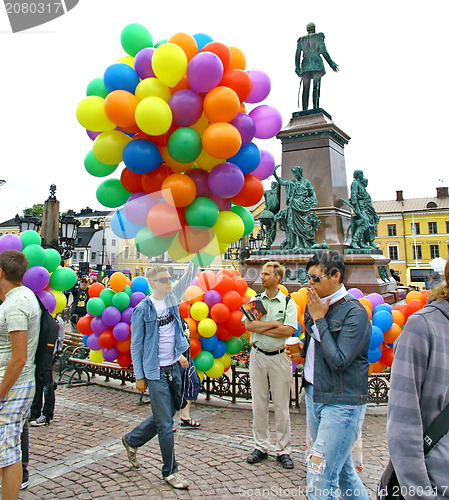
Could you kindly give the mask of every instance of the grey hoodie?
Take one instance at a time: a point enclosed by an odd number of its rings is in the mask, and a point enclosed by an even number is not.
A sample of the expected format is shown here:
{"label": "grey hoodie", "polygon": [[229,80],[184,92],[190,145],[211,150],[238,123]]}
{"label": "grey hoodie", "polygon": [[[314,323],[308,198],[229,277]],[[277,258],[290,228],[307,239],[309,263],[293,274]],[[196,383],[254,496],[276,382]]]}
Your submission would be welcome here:
{"label": "grey hoodie", "polygon": [[395,356],[391,372],[391,384],[389,396],[387,435],[390,454],[404,498],[416,500],[424,498],[441,499],[449,498],[449,433],[442,437],[438,444],[424,458],[423,445],[423,433],[449,402],[449,302],[445,300],[435,300],[409,318],[395,345]]}

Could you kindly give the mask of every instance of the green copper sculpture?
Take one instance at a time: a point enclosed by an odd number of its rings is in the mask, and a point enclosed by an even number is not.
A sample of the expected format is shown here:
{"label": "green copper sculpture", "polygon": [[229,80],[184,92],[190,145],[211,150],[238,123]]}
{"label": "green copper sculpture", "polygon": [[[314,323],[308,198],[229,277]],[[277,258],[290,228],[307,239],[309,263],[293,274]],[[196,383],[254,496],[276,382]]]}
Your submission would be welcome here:
{"label": "green copper sculpture", "polygon": [[306,28],[308,34],[299,38],[297,42],[297,47],[295,59],[296,69],[296,73],[301,79],[303,88],[302,95],[302,110],[308,110],[310,84],[313,79],[313,109],[319,108],[321,77],[326,73],[321,55],[327,62],[334,71],[338,71],[338,66],[331,58],[327,51],[324,41],[325,37],[323,33],[315,33],[315,23],[309,23]]}
{"label": "green copper sculpture", "polygon": [[271,184],[271,189],[264,192],[264,196],[266,208],[261,213],[258,217],[261,227],[262,244],[260,248],[269,250],[275,239],[276,235],[276,222],[275,217],[280,209],[280,184],[274,180]]}
{"label": "green copper sculpture", "polygon": [[278,165],[273,173],[274,176],[280,185],[284,186],[286,190],[286,208],[279,211],[275,217],[282,231],[284,231],[286,238],[280,245],[280,250],[301,250],[321,247],[316,243],[315,234],[320,222],[313,208],[317,203],[315,191],[311,182],[303,177],[302,167],[298,166],[292,167],[292,172],[296,179],[284,180],[279,177],[276,172],[280,165]]}

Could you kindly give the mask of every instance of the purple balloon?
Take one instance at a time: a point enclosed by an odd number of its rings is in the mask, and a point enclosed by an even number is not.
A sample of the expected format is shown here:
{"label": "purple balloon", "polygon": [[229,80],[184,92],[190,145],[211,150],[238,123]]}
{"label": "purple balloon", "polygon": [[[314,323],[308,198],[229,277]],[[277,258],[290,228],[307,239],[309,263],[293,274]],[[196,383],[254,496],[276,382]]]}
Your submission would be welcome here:
{"label": "purple balloon", "polygon": [[238,112],[237,116],[229,123],[236,127],[240,134],[242,139],[242,146],[249,143],[254,138],[255,134],[255,126],[253,121],[250,116],[244,113]]}
{"label": "purple balloon", "polygon": [[191,89],[197,92],[208,92],[217,86],[220,82],[223,76],[223,65],[221,59],[215,54],[211,52],[205,51],[197,54],[191,59],[188,65],[186,76]]}
{"label": "purple balloon", "polygon": [[121,314],[119,310],[115,307],[111,306],[105,308],[101,316],[102,319],[105,324],[109,326],[113,326],[117,324],[121,319]]}
{"label": "purple balloon", "polygon": [[120,321],[123,322],[124,322],[130,325],[133,311],[133,308],[131,307],[127,307],[129,308],[124,309],[121,314],[121,318]]}
{"label": "purple balloon", "polygon": [[380,294],[376,293],[371,293],[366,296],[366,298],[370,301],[373,306],[373,308],[377,306],[378,305],[382,304],[385,302],[383,297]]}
{"label": "purple balloon", "polygon": [[141,226],[147,225],[146,224],[147,215],[149,211],[158,201],[150,195],[144,192],[139,192],[131,195],[126,202],[124,206],[124,212],[127,220],[133,224]]}
{"label": "purple balloon", "polygon": [[130,327],[128,323],[124,322],[119,322],[114,326],[112,331],[114,338],[118,341],[122,341],[127,339],[130,335]]}
{"label": "purple balloon", "polygon": [[282,127],[282,117],[279,111],[274,107],[266,105],[260,105],[253,109],[248,115],[253,119],[256,128],[255,137],[261,139],[268,139],[277,135]]}
{"label": "purple balloon", "polygon": [[56,298],[51,292],[47,291],[40,291],[36,293],[39,298],[46,309],[51,313],[53,312],[56,306]]}
{"label": "purple balloon", "polygon": [[222,198],[231,198],[240,192],[244,184],[244,175],[241,169],[236,164],[225,162],[217,165],[210,171],[208,179],[208,185],[213,194]]}
{"label": "purple balloon", "polygon": [[174,93],[169,100],[169,105],[173,114],[173,121],[178,125],[182,127],[190,126],[198,121],[202,114],[203,108],[203,102],[198,93],[190,89],[183,89]]}
{"label": "purple balloon", "polygon": [[133,308],[146,297],[145,293],[137,291],[138,292],[133,292],[130,297],[130,307],[134,307]]}
{"label": "purple balloon", "polygon": [[93,331],[93,332],[99,335],[103,332],[108,329],[108,325],[103,321],[101,316],[97,316],[92,319],[90,327]]}
{"label": "purple balloon", "polygon": [[22,283],[36,293],[42,291],[48,284],[50,280],[50,276],[48,270],[41,266],[33,266],[26,271],[23,277]]}
{"label": "purple balloon", "polygon": [[257,103],[262,101],[269,95],[271,88],[271,82],[269,76],[265,73],[261,71],[255,70],[246,71],[250,77],[252,85],[250,94],[245,100],[245,102],[250,103]]}
{"label": "purple balloon", "polygon": [[101,132],[97,132],[91,131],[86,129],[86,132],[88,136],[91,140],[95,140]]}
{"label": "purple balloon", "polygon": [[94,350],[96,351],[101,349],[101,347],[99,343],[99,334],[95,333],[88,335],[87,342],[87,347],[88,345],[89,349]]}
{"label": "purple balloon", "polygon": [[0,239],[0,253],[7,250],[15,250],[22,251],[22,247],[23,248],[21,239],[17,235],[13,234],[4,234]]}
{"label": "purple balloon", "polygon": [[275,159],[272,153],[266,150],[260,150],[261,155],[261,159],[259,164],[255,170],[250,173],[261,180],[266,179],[272,175],[275,167]]}
{"label": "purple balloon", "polygon": [[358,298],[356,299],[364,297],[364,295],[362,291],[360,289],[356,288],[351,288],[346,291],[350,294],[354,296],[352,297]]}
{"label": "purple balloon", "polygon": [[156,76],[152,68],[152,59],[155,49],[154,47],[148,47],[140,50],[136,55],[134,59],[134,68],[141,79],[149,78]]}
{"label": "purple balloon", "polygon": [[117,347],[115,346],[114,346],[110,348],[103,348],[102,350],[102,354],[105,361],[112,362],[117,359],[117,358],[120,353]]}
{"label": "purple balloon", "polygon": [[215,304],[219,303],[222,301],[222,297],[220,293],[218,291],[214,290],[207,290],[209,291],[205,292],[203,300],[209,307],[210,308]]}
{"label": "purple balloon", "polygon": [[215,202],[219,209],[219,211],[229,211],[231,207],[231,200],[222,198],[215,195],[210,195],[210,199]]}
{"label": "purple balloon", "polygon": [[196,194],[197,197],[205,197],[209,198],[212,194],[208,186],[208,182],[209,172],[206,171],[200,168],[193,168],[186,172],[186,173],[195,183],[197,191]]}
{"label": "purple balloon", "polygon": [[190,285],[191,286],[198,286],[198,278],[196,275],[191,282]]}

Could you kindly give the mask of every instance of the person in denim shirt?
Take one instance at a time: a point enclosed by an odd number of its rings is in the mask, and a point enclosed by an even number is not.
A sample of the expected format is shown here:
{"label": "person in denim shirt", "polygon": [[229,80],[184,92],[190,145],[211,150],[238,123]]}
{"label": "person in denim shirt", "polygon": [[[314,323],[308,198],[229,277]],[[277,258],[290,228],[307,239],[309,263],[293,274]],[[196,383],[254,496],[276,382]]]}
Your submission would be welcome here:
{"label": "person in denim shirt", "polygon": [[345,266],[341,255],[335,251],[324,251],[313,256],[306,266],[310,288],[308,292],[308,303],[305,316],[306,336],[304,349],[305,359],[303,382],[306,392],[306,406],[307,422],[313,442],[307,461],[307,494],[309,500],[322,499],[370,499],[353,465],[351,451],[363,424],[368,394],[368,353],[371,331],[368,315],[362,304],[348,293],[343,285]]}
{"label": "person in denim shirt", "polygon": [[131,465],[136,468],[141,467],[137,458],[137,449],[157,435],[163,460],[162,473],[163,479],[175,489],[188,489],[189,482],[179,473],[174,451],[173,417],[179,408],[176,400],[181,400],[181,381],[179,364],[184,368],[188,368],[188,360],[181,354],[188,349],[188,341],[183,332],[182,323],[178,308],[181,297],[197,273],[198,267],[191,262],[182,278],[172,287],[170,274],[165,266],[156,266],[151,269],[148,279],[152,289],[152,294],[138,304],[133,312],[132,321],[131,353],[136,381],[136,388],[143,393],[148,388],[151,402],[152,414],[122,438]]}

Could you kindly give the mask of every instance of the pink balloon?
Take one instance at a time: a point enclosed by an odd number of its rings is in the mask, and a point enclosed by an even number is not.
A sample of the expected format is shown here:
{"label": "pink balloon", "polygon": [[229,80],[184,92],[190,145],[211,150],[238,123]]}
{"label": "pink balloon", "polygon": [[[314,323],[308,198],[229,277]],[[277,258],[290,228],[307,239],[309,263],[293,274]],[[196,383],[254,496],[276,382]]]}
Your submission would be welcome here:
{"label": "pink balloon", "polygon": [[255,176],[261,180],[264,180],[272,175],[275,167],[275,159],[271,152],[264,150],[260,150],[261,156],[261,160],[259,164],[255,170],[250,173]]}
{"label": "pink balloon", "polygon": [[269,76],[265,73],[261,71],[255,70],[249,70],[247,72],[251,79],[252,85],[251,92],[244,102],[251,103],[257,103],[262,101],[269,95],[271,88],[271,82]]}
{"label": "pink balloon", "polygon": [[277,135],[282,127],[282,117],[279,111],[274,107],[266,105],[260,105],[253,109],[248,115],[253,119],[256,128],[255,137],[261,139],[268,139]]}
{"label": "pink balloon", "polygon": [[152,68],[152,59],[155,48],[153,47],[148,47],[140,50],[136,55],[134,59],[134,68],[140,78],[143,79],[152,77],[156,77]]}
{"label": "pink balloon", "polygon": [[191,89],[197,92],[208,92],[217,86],[220,82],[223,76],[223,66],[222,62],[218,56],[211,52],[206,51],[196,54],[190,61],[187,68],[187,79]]}

